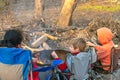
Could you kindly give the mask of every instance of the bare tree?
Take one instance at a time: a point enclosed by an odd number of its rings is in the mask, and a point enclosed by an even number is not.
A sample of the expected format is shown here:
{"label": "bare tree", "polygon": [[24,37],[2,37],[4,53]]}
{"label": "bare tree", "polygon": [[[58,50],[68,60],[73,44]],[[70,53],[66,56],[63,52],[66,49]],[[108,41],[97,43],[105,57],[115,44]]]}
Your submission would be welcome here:
{"label": "bare tree", "polygon": [[64,27],[69,25],[70,20],[73,12],[76,7],[76,0],[65,0],[60,14],[57,25],[58,26]]}
{"label": "bare tree", "polygon": [[34,13],[34,18],[36,19],[40,19],[42,17],[43,13],[43,8],[44,8],[43,4],[43,0],[35,0],[35,4]]}

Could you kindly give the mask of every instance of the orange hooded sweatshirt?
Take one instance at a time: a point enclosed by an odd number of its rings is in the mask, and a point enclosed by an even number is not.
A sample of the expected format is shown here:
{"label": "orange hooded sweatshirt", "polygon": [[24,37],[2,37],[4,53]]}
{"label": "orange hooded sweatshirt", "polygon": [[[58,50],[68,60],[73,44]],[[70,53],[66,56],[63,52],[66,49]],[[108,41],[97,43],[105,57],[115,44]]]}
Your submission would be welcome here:
{"label": "orange hooded sweatshirt", "polygon": [[[112,42],[113,35],[110,29],[109,29],[105,27],[98,29],[97,32],[98,40],[101,45],[102,46],[95,45],[97,46],[94,46],[97,51],[98,60],[100,61],[102,65],[110,65],[111,63],[111,58],[110,60],[111,56],[110,58],[111,54],[111,50],[114,45],[113,40]],[[109,67],[103,67],[104,70],[108,70],[111,68]]]}

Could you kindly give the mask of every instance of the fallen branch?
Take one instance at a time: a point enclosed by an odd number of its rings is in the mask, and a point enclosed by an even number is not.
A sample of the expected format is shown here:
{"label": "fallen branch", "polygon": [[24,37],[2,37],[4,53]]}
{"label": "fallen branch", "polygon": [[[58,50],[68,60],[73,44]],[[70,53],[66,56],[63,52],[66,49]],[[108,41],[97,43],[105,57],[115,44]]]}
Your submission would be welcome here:
{"label": "fallen branch", "polygon": [[57,40],[58,38],[46,33],[45,34],[49,39],[53,40]]}
{"label": "fallen branch", "polygon": [[47,36],[45,35],[43,35],[31,44],[33,48],[34,47],[37,47],[41,45],[41,44],[47,40]]}
{"label": "fallen branch", "polygon": [[23,44],[23,48],[26,49],[30,50],[32,53],[41,51],[42,50],[44,49],[42,48],[37,49],[39,48],[35,49],[37,48],[32,48],[23,43],[21,44]]}
{"label": "fallen branch", "polygon": [[43,35],[31,44],[33,48],[34,47],[37,47],[41,45],[41,44],[47,40],[47,38],[51,39],[52,40],[57,40],[58,38],[46,33]]}

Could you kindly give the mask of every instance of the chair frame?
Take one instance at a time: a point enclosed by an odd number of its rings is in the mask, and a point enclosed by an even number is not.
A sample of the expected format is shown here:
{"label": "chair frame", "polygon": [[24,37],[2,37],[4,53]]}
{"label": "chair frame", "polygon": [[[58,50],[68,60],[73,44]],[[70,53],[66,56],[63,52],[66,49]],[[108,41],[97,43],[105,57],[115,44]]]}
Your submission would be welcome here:
{"label": "chair frame", "polygon": [[118,69],[120,66],[118,65],[118,61],[120,58],[120,42],[118,46],[119,47],[113,47],[111,51],[111,59],[110,72],[111,73]]}
{"label": "chair frame", "polygon": [[[118,47],[114,47],[111,49],[111,64],[110,65],[105,65],[105,66],[103,65],[102,67],[104,66],[104,67],[107,67],[110,66],[110,70],[109,70],[109,73],[106,74],[112,74],[114,77],[117,77],[112,73],[117,70],[120,69],[120,65],[118,65],[118,61],[120,59],[120,43],[118,44]],[[100,76],[98,78],[101,78],[101,80],[104,80],[102,79],[102,75],[101,74],[105,74],[105,73],[103,73],[101,72],[99,73],[99,72],[93,71],[95,75],[96,74],[96,76]],[[101,66],[98,66],[98,67],[101,67]],[[97,74],[96,73],[97,73]],[[97,78],[97,77],[96,78]]]}

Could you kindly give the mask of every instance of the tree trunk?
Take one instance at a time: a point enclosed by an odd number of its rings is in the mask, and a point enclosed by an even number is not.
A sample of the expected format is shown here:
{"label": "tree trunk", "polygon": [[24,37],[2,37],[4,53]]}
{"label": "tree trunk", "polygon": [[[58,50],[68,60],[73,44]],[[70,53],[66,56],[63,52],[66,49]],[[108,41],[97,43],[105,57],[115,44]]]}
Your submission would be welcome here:
{"label": "tree trunk", "polygon": [[43,11],[43,0],[35,0],[35,4],[34,13],[34,18],[36,19],[40,19],[42,17]]}
{"label": "tree trunk", "polygon": [[73,12],[76,6],[76,0],[65,0],[63,6],[63,7],[60,14],[58,21],[57,26],[63,27],[68,26]]}

